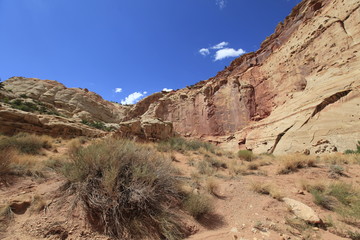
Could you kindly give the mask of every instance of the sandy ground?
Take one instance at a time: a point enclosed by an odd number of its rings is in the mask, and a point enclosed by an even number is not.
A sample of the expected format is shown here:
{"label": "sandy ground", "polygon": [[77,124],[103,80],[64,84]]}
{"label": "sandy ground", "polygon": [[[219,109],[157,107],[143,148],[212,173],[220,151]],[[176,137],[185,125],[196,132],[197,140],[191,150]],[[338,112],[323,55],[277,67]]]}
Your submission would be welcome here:
{"label": "sandy ground", "polygon": [[[320,163],[317,167],[301,169],[297,172],[281,176],[276,173],[280,163],[275,162],[270,165],[260,167],[253,171],[249,171],[250,175],[231,177],[228,169],[219,169],[214,176],[218,186],[216,192],[217,196],[211,196],[213,203],[213,213],[204,216],[198,220],[190,219],[189,224],[195,233],[187,238],[192,240],[245,239],[249,240],[262,239],[322,239],[326,240],[345,239],[335,234],[344,226],[334,212],[322,208],[314,204],[312,195],[301,188],[301,182],[305,180],[311,182],[323,181],[328,182],[333,180],[329,178],[328,166]],[[45,178],[24,177],[12,176],[0,184],[0,205],[11,203],[15,209],[11,221],[6,231],[0,232],[0,239],[12,240],[59,239],[66,239],[73,240],[78,239],[101,240],[109,238],[93,231],[86,223],[84,214],[80,206],[76,204],[76,197],[61,190],[66,181],[63,176],[50,169],[44,170]],[[286,204],[267,195],[255,193],[250,186],[255,182],[268,183],[277,189],[286,197],[292,198],[308,205],[323,219],[331,218],[340,223],[337,227],[321,228],[312,226],[303,233],[288,225],[285,219],[294,217]],[[196,172],[196,167],[189,164],[189,159],[197,159],[201,155],[173,153],[174,164],[180,171],[183,177],[189,179],[193,172]],[[360,165],[346,165],[346,176],[339,179],[360,187]],[[31,204],[35,197],[43,200],[45,208],[39,212],[32,209]],[[57,153],[49,152],[39,158],[47,159],[49,156],[60,155],[66,152],[66,147],[57,147]],[[199,188],[200,192],[206,190]],[[201,178],[206,182],[206,177]]]}

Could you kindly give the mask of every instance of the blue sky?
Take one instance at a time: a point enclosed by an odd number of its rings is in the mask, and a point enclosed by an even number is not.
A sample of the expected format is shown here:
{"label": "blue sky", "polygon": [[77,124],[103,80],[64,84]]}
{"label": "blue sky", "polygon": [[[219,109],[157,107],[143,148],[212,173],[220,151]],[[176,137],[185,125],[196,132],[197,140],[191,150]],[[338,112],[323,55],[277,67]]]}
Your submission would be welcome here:
{"label": "blue sky", "polygon": [[256,51],[263,40],[273,32],[277,24],[285,18],[300,0],[139,0],[0,0],[0,79],[5,80],[13,76],[20,76],[56,80],[70,87],[86,88],[99,94],[108,100],[126,103],[132,103],[143,97],[163,89],[178,89],[212,77],[242,53]]}

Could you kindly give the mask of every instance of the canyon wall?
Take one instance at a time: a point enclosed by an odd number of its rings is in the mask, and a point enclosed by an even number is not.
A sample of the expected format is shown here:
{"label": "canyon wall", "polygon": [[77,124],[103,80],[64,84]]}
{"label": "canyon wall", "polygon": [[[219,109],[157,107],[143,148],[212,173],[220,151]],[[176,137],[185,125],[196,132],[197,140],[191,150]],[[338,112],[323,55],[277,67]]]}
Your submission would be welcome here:
{"label": "canyon wall", "polygon": [[166,94],[155,101],[144,99],[141,104],[149,106],[147,111],[143,110],[142,114],[173,122],[175,130],[182,135],[212,139],[231,149],[241,148],[250,149],[257,153],[264,152],[282,153],[300,151],[315,153],[334,151],[342,151],[348,148],[355,148],[357,140],[360,140],[360,63],[359,58],[360,44],[360,0],[303,0],[284,21],[277,26],[275,33],[266,39],[257,52],[244,55],[235,60],[215,77],[186,88]]}

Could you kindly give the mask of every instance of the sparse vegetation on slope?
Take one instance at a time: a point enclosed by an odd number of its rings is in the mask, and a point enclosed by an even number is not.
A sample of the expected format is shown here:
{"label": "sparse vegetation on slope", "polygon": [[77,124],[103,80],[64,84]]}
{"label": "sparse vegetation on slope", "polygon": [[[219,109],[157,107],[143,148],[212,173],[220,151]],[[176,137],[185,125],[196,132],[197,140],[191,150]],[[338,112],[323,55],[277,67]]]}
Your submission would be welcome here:
{"label": "sparse vegetation on slope", "polygon": [[45,149],[51,148],[51,140],[49,137],[45,136],[40,136],[23,133],[21,133],[11,137],[2,137],[0,140],[0,150],[11,149],[15,149],[22,153],[29,154],[39,154],[39,153],[42,148],[47,148]]}
{"label": "sparse vegetation on slope", "polygon": [[179,137],[175,137],[164,141],[161,141],[158,145],[158,150],[162,152],[174,151],[183,152],[181,153],[188,151],[196,151],[202,148],[212,153],[215,153],[215,146],[209,143],[200,141],[198,140],[187,140],[183,138]]}

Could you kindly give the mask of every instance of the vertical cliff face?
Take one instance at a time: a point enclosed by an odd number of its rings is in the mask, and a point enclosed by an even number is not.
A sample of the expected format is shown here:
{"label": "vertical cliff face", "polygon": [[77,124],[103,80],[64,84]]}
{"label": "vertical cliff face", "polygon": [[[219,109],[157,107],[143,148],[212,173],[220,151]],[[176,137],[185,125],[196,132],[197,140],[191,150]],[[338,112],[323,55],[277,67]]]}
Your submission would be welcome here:
{"label": "vertical cliff face", "polygon": [[355,146],[356,140],[360,139],[360,109],[359,105],[360,65],[359,57],[360,45],[360,0],[303,0],[284,21],[277,26],[275,33],[266,39],[257,52],[244,55],[232,62],[230,66],[213,78],[190,87],[166,94],[155,101],[146,98],[139,104],[149,106],[142,111],[142,116],[151,116],[173,122],[175,130],[182,135],[199,137],[216,136],[226,136],[217,139],[233,149],[238,147],[251,149],[257,152],[276,152],[280,153],[306,150],[312,152],[333,151]]}

